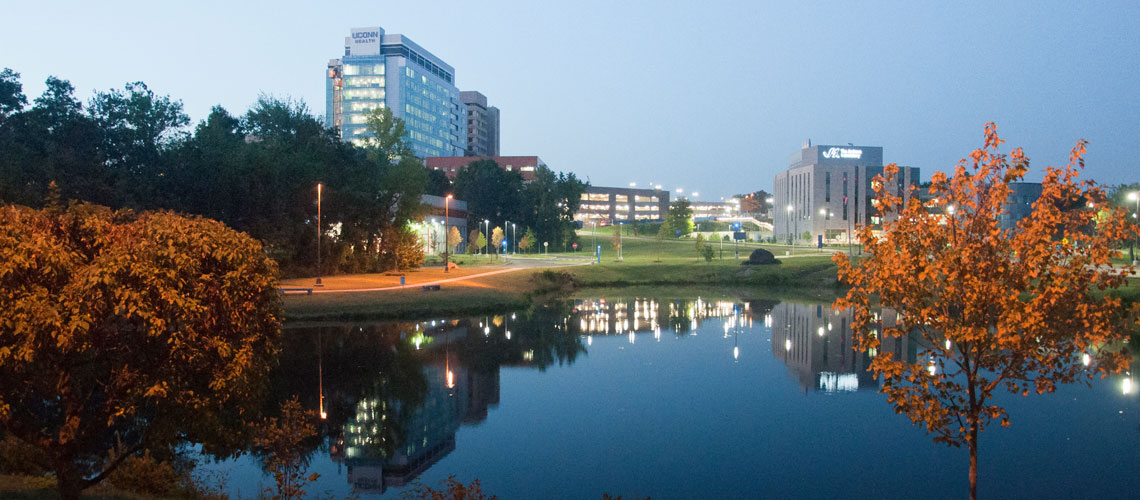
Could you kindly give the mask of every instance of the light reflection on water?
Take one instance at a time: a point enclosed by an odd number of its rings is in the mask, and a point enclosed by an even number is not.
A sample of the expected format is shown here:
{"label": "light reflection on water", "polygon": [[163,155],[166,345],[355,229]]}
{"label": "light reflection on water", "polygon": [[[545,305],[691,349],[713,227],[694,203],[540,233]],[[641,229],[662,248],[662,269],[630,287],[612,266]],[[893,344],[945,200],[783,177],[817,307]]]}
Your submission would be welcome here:
{"label": "light reflection on water", "polygon": [[[639,498],[866,497],[911,498],[918,487],[926,498],[960,498],[965,480],[965,455],[959,450],[936,446],[904,417],[893,414],[866,368],[873,355],[851,350],[850,314],[825,304],[767,301],[656,300],[580,300],[517,313],[451,320],[289,328],[282,367],[275,380],[275,394],[296,394],[327,412],[325,445],[313,451],[311,470],[323,476],[309,493],[361,494],[368,498],[394,498],[416,480],[433,486],[451,474],[466,482],[479,477],[486,491],[502,498],[599,498],[603,492]],[[981,490],[991,497],[1086,496],[1118,497],[1127,490],[1110,481],[1089,481],[1113,473],[1135,473],[1140,444],[1138,405],[1126,375],[1092,387],[1064,387],[1057,394],[1032,398],[1006,398],[1014,428],[990,430],[983,436]],[[229,470],[230,493],[251,497],[270,482],[250,458],[212,466]],[[922,358],[922,348],[910,339],[884,339],[881,349],[913,363]],[[888,326],[894,319],[888,311],[877,318]],[[1018,477],[1018,488],[1001,479]],[[1041,458],[1051,449],[1059,458]]]}

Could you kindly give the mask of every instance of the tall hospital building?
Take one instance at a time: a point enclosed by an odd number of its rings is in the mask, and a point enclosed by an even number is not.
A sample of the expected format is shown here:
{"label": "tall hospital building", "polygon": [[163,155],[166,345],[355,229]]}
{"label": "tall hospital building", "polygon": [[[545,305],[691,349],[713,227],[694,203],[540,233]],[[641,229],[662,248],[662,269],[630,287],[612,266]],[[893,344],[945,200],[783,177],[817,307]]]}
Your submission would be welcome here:
{"label": "tall hospital building", "polygon": [[462,156],[467,146],[467,110],[454,83],[454,68],[401,34],[385,34],[381,27],[352,28],[350,36],[345,38],[344,57],[329,61],[326,78],[326,126],[339,129],[343,140],[358,143],[367,136],[366,113],[377,108],[389,108],[394,116],[405,120],[408,137],[417,157],[448,156]]}
{"label": "tall hospital building", "polygon": [[[802,242],[804,233],[809,233],[811,243],[844,243],[857,240],[853,232],[857,227],[870,224],[872,228],[881,227],[882,221],[874,204],[873,178],[883,172],[883,152],[882,147],[811,145],[810,140],[804,143],[803,148],[789,159],[787,170],[776,175],[774,181],[773,231],[777,241],[786,241],[791,238]],[[909,198],[909,186],[919,184],[919,169],[914,167],[899,167],[899,174],[895,184],[896,193]]]}

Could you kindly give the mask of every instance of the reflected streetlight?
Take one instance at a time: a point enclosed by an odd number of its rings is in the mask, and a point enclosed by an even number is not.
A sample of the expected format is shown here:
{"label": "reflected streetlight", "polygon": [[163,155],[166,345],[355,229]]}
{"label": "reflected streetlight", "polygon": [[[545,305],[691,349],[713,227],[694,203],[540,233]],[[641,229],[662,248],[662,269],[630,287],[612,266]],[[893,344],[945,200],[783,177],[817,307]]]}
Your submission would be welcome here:
{"label": "reflected streetlight", "polygon": [[444,233],[445,233],[444,240],[445,245],[444,260],[444,272],[447,273],[449,265],[449,252],[450,244],[448,240],[450,227],[449,224],[449,201],[453,199],[453,194],[447,194],[445,198],[445,210]]}
{"label": "reflected streetlight", "polygon": [[317,264],[315,286],[323,286],[321,276],[321,253],[322,233],[321,210],[322,192],[323,184],[319,182],[317,184],[317,206],[318,210],[317,215],[317,248],[316,250]]}
{"label": "reflected streetlight", "polygon": [[[1135,203],[1135,208],[1132,214],[1133,224],[1140,222],[1140,205],[1140,192],[1134,192],[1136,191],[1128,193],[1127,199]],[[1130,243],[1130,258],[1133,266],[1137,266],[1137,261],[1134,248],[1135,244],[1135,237]]]}
{"label": "reflected streetlight", "polygon": [[795,235],[792,234],[791,229],[791,220],[794,210],[794,206],[790,204],[786,208],[787,213],[786,222],[786,232],[789,236],[789,239],[791,247],[791,251],[788,255],[794,254],[794,247]]}

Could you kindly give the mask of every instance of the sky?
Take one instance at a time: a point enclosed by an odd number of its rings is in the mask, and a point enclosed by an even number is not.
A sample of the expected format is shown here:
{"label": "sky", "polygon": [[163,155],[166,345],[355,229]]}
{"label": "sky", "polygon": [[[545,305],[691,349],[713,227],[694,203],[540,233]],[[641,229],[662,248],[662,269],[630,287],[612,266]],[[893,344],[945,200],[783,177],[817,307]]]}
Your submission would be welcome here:
{"label": "sky", "polygon": [[1105,185],[1140,181],[1140,2],[846,2],[508,1],[236,2],[4,1],[5,20],[0,31],[0,65],[20,72],[29,101],[42,92],[49,74],[70,80],[84,102],[94,93],[141,80],[158,93],[180,99],[193,122],[201,121],[215,104],[241,115],[263,94],[303,100],[316,116],[324,113],[325,65],[343,53],[343,40],[352,27],[382,26],[388,34],[403,34],[454,67],[457,87],[482,92],[501,112],[501,154],[539,156],[555,171],[571,172],[597,186],[660,185],[710,200],[771,187],[775,176],[807,138],[816,144],[882,146],[885,161],[920,168],[925,180],[935,171],[947,171],[981,143],[985,123],[995,121],[1007,147],[1022,147],[1033,162],[1028,180],[1040,180],[1045,165],[1063,165],[1078,138],[1090,141],[1085,176]]}

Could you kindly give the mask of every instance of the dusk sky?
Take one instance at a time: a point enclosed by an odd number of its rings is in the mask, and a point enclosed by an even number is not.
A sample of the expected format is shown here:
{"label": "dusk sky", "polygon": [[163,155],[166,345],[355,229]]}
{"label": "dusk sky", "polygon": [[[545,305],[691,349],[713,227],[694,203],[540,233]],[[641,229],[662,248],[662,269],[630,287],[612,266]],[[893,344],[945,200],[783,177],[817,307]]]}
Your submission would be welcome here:
{"label": "dusk sky", "polygon": [[0,66],[20,71],[29,101],[42,92],[48,74],[71,80],[84,102],[94,93],[141,79],[157,92],[181,99],[195,124],[216,104],[242,115],[261,93],[304,100],[315,115],[323,114],[326,62],[343,54],[343,40],[352,27],[382,26],[388,34],[404,34],[454,67],[459,89],[479,91],[501,110],[501,152],[506,155],[538,155],[555,171],[570,171],[598,186],[661,185],[670,190],[680,187],[706,200],[772,187],[773,177],[808,137],[816,144],[852,144],[884,147],[884,161],[919,167],[925,180],[935,170],[946,170],[981,143],[984,123],[994,120],[1007,145],[1023,147],[1034,163],[1030,180],[1039,180],[1042,167],[1064,163],[1077,138],[1090,140],[1086,176],[1108,184],[1140,181],[1140,2],[779,2],[428,2],[228,2],[9,2],[0,36]]}

